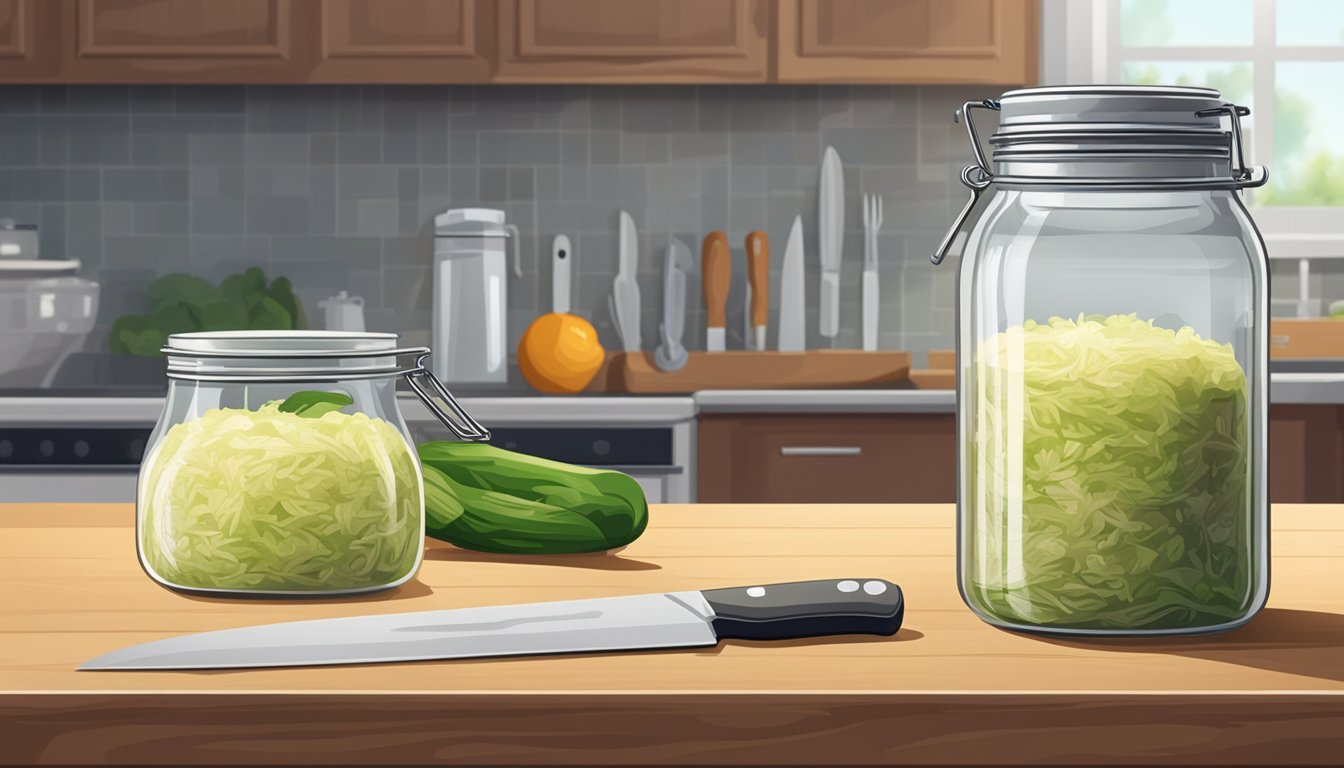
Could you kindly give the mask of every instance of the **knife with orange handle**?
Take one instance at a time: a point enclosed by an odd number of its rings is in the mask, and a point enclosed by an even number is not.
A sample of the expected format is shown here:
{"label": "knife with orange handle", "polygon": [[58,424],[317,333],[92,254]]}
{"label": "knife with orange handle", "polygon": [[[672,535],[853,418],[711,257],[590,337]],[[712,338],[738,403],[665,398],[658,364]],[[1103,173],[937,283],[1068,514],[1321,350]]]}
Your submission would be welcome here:
{"label": "knife with orange handle", "polygon": [[750,298],[748,304],[749,322],[752,328],[754,341],[750,348],[760,351],[766,350],[769,298],[769,242],[767,234],[761,231],[752,231],[746,236],[745,249],[747,254],[749,291]]}
{"label": "knife with orange handle", "polygon": [[731,255],[726,234],[721,231],[713,231],[705,237],[702,247],[702,285],[707,315],[706,348],[707,352],[720,352],[726,349],[726,310],[731,278]]}

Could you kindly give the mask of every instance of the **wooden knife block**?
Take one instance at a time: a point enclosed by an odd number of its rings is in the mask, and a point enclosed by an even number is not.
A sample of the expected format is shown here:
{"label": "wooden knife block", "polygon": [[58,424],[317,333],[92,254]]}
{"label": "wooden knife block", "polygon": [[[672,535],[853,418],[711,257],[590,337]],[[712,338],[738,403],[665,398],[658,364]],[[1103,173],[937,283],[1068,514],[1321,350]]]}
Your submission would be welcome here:
{"label": "wooden knife block", "polygon": [[905,351],[867,352],[855,350],[813,350],[801,352],[753,351],[734,350],[714,353],[691,351],[685,366],[674,372],[663,372],[654,365],[652,352],[631,353],[619,352],[609,354],[606,363],[587,391],[641,394],[687,393],[709,389],[801,389],[891,386],[908,383],[911,355]]}

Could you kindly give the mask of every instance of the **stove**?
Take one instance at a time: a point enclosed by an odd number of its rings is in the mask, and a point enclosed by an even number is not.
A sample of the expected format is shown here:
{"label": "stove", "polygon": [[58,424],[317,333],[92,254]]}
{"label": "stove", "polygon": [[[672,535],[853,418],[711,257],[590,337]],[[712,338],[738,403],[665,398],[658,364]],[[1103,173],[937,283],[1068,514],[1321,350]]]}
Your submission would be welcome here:
{"label": "stove", "polygon": [[[694,500],[695,403],[691,397],[464,397],[459,399],[468,412],[491,429],[495,446],[574,464],[619,470],[631,475],[643,488],[650,503],[688,503]],[[105,392],[100,396],[62,396],[46,389],[41,396],[11,396],[0,391],[0,502],[80,501],[85,502],[133,502],[139,464],[163,405],[162,396],[125,397]],[[414,395],[402,395],[398,403],[415,442],[452,438]]]}

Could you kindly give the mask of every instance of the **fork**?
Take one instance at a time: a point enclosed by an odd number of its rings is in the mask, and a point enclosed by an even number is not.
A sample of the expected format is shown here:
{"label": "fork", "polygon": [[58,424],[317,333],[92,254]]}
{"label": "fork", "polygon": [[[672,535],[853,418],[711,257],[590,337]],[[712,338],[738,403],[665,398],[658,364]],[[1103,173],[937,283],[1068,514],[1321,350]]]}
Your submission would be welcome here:
{"label": "fork", "polygon": [[878,275],[878,256],[877,237],[883,221],[883,204],[881,195],[864,194],[862,215],[865,235],[864,266],[862,278],[862,342],[864,351],[876,351],[879,308]]}

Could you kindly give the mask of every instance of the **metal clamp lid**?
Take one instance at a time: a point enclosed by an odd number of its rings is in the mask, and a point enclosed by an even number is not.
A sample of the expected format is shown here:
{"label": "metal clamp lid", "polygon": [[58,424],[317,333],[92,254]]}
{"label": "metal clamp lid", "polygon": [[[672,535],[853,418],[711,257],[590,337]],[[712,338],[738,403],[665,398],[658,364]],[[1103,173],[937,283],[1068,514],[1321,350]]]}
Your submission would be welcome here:
{"label": "metal clamp lid", "polygon": [[961,182],[970,190],[969,198],[931,257],[932,264],[939,265],[945,258],[956,235],[962,228],[979,199],[980,195],[994,180],[995,176],[990,168],[974,126],[971,109],[981,108],[996,111],[1002,107],[997,101],[987,99],[979,101],[967,101],[954,114],[954,122],[959,122],[964,115],[967,132],[976,155],[976,164],[965,166],[960,173]]}
{"label": "metal clamp lid", "polygon": [[[1104,143],[1124,139],[1132,142],[1157,136],[1178,142],[1177,148],[1191,156],[1224,157],[1230,166],[1230,176],[1221,176],[1199,173],[1186,176],[1150,176],[1062,177],[1054,175],[996,175],[990,166],[973,123],[971,110],[979,108],[997,111],[1002,109],[1002,101],[986,100],[965,102],[954,114],[954,122],[960,122],[963,115],[976,162],[961,169],[960,180],[971,192],[968,200],[931,256],[934,266],[942,262],[985,189],[996,181],[1017,186],[1069,187],[1099,189],[1242,189],[1261,186],[1268,181],[1268,170],[1263,166],[1248,166],[1245,161],[1240,118],[1250,114],[1249,108],[1228,103],[1184,113],[1200,118],[1228,115],[1232,129],[1225,132],[1227,148],[1219,147],[1216,141],[1209,146],[1209,128],[1198,130],[1173,130],[1149,134],[1131,125],[1120,131],[1106,124],[1074,125],[1070,138],[1091,137],[1093,142],[1103,142],[1084,148],[1063,149],[1058,142],[1062,135],[1057,126],[1041,130],[1030,124],[1025,131],[1018,126],[1009,134],[996,134],[991,143],[1005,145],[994,153],[1002,168],[1005,159],[1030,157],[1053,162],[1066,155],[1082,158],[1115,157],[1116,147],[1107,148]],[[1119,154],[1130,157],[1155,154],[1150,145],[1136,152],[1127,147]],[[1030,91],[1020,91],[1004,95],[1024,94]],[[1119,93],[1126,89],[1111,88]],[[1043,143],[1050,147],[1042,151]]]}
{"label": "metal clamp lid", "polygon": [[[188,352],[178,348],[167,346],[160,350],[171,360],[167,378],[214,382],[269,383],[330,382],[402,376],[413,391],[435,417],[461,441],[482,442],[491,440],[491,433],[471,416],[455,399],[445,386],[426,365],[431,351],[425,347],[409,347],[390,349],[340,350],[193,350]],[[266,366],[251,368],[235,368],[227,373],[199,373],[188,370],[173,370],[172,357],[218,359],[278,359],[313,360],[367,358],[398,358],[412,355],[416,357],[414,364],[339,371],[328,369],[281,368]]]}
{"label": "metal clamp lid", "polygon": [[[415,393],[431,412],[460,439],[469,442],[485,442],[491,439],[490,432],[471,417],[453,397],[446,387],[424,363],[430,355],[427,349],[417,358],[416,367],[405,373],[405,379]],[[454,415],[450,417],[435,401],[434,396],[440,397]],[[420,383],[421,379],[427,380],[430,386],[429,392]]]}
{"label": "metal clamp lid", "polygon": [[1195,113],[1197,117],[1209,117],[1226,114],[1230,118],[1231,130],[1228,134],[1229,140],[1229,152],[1236,160],[1236,164],[1232,169],[1232,178],[1238,188],[1255,187],[1261,186],[1268,181],[1268,170],[1263,166],[1247,166],[1244,157],[1244,146],[1240,118],[1250,114],[1250,108],[1229,103],[1225,103],[1218,107],[1200,110]]}

